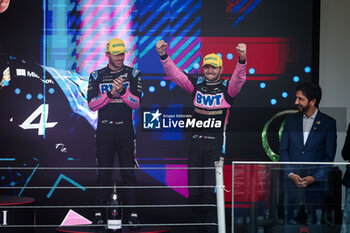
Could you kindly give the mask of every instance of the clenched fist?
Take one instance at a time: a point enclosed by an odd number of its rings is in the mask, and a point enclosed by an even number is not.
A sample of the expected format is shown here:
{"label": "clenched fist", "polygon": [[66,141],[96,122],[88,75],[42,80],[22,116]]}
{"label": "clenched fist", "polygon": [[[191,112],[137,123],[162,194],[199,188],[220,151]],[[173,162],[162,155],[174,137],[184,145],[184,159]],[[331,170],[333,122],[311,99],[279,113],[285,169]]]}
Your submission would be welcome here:
{"label": "clenched fist", "polygon": [[246,52],[247,48],[245,43],[239,43],[237,47],[236,48],[236,49],[239,54],[241,60],[246,60],[247,56],[246,58]]}
{"label": "clenched fist", "polygon": [[159,55],[161,56],[165,54],[167,52],[165,52],[168,45],[164,40],[159,40],[156,45],[156,49]]}

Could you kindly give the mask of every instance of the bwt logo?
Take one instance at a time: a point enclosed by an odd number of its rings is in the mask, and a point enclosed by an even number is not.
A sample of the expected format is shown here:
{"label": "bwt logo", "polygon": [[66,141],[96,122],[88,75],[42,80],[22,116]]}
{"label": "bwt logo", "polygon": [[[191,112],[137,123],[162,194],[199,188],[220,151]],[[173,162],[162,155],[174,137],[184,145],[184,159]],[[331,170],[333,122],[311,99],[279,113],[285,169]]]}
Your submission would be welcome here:
{"label": "bwt logo", "polygon": [[159,111],[159,109],[156,110],[158,111],[153,112],[149,112],[145,111],[143,114],[143,128],[146,129],[160,129],[161,127],[161,121],[160,116],[162,115]]}
{"label": "bwt logo", "polygon": [[100,87],[100,91],[102,95],[107,92],[111,90],[112,90],[113,85],[111,84],[101,84]]}
{"label": "bwt logo", "polygon": [[[104,84],[100,84],[100,91],[101,95],[102,95],[107,92],[112,90],[113,84],[111,83],[102,83]],[[129,82],[124,82],[123,84],[123,88],[126,89],[129,87]]]}
{"label": "bwt logo", "polygon": [[215,105],[216,106],[220,106],[223,98],[223,94],[222,93],[215,95],[207,94],[203,94],[197,91],[195,99],[197,104],[204,106],[209,106],[211,107]]}

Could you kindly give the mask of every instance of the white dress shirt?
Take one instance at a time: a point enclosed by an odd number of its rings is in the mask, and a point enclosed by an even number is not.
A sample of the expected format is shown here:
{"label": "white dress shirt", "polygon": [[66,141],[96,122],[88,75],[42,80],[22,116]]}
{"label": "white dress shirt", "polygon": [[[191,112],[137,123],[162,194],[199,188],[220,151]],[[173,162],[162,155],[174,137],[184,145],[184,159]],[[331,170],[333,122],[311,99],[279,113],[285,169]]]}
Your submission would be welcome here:
{"label": "white dress shirt", "polygon": [[305,145],[311,129],[318,111],[317,107],[316,110],[312,115],[313,116],[307,117],[304,113],[303,118],[303,133],[304,145]]}

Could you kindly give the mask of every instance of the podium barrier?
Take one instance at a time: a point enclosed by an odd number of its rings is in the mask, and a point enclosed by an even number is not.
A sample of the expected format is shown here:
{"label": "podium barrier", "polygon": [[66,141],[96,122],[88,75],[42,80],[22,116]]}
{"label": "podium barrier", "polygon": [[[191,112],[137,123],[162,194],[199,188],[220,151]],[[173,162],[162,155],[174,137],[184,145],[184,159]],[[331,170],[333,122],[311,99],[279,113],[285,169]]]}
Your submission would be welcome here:
{"label": "podium barrier", "polygon": [[[315,232],[320,232],[335,233],[340,231],[342,216],[341,205],[341,194],[344,187],[341,183],[342,177],[342,172],[349,163],[345,162],[271,162],[233,161],[231,175],[232,187],[228,187],[231,192],[231,216],[230,220],[231,233],[238,232],[245,232],[249,233],[258,232],[287,233],[307,229],[310,233]],[[285,165],[293,165],[297,172],[308,174],[306,171],[314,169],[324,169],[326,176],[321,180],[317,181],[306,188],[302,189],[290,184],[285,171]],[[244,186],[250,189],[246,195],[246,201],[242,202],[242,198],[236,189],[238,180],[236,174],[241,175],[242,171],[246,173]],[[291,203],[291,199],[287,202],[289,194],[291,196],[296,195],[295,202]],[[256,174],[260,172],[260,182],[257,182]],[[304,192],[308,192],[308,199],[305,198]],[[291,219],[286,218],[288,214],[294,218]],[[251,172],[252,166],[255,166],[255,171]],[[240,187],[242,184],[238,182],[238,187]],[[241,208],[247,208],[247,211]]]}
{"label": "podium barrier", "polygon": [[[225,166],[226,170],[222,171],[222,161],[217,163],[218,167],[197,168],[175,167],[168,168],[148,167],[144,169],[216,169],[217,180],[216,186],[177,186],[155,185],[121,186],[120,189],[130,188],[154,190],[202,188],[216,189],[217,199],[217,204],[188,204],[184,203],[178,204],[171,204],[149,205],[144,204],[134,205],[123,205],[123,208],[141,208],[147,210],[152,209],[156,209],[160,212],[172,209],[183,211],[192,208],[216,208],[218,214],[217,221],[209,222],[190,221],[193,219],[186,219],[186,222],[182,222],[176,219],[170,219],[166,222],[162,221],[153,220],[141,222],[140,226],[145,230],[157,228],[163,231],[170,230],[177,233],[176,229],[184,227],[189,227],[198,228],[202,226],[217,226],[220,233],[225,232],[226,225],[231,228],[231,232],[281,232],[286,233],[296,231],[303,227],[308,227],[310,232],[315,232],[320,231],[332,233],[333,232],[339,232],[341,221],[341,204],[340,204],[342,188],[340,181],[342,176],[341,169],[334,169],[336,165],[343,169],[350,163],[292,163],[296,165],[307,165],[314,166],[318,165],[334,167],[329,171],[335,171],[329,176],[331,190],[327,195],[331,196],[321,209],[317,209],[318,220],[316,224],[310,225],[301,224],[293,225],[285,221],[285,215],[287,206],[283,201],[283,197],[281,197],[281,187],[283,182],[275,173],[283,172],[283,165],[291,163],[278,162],[246,162],[242,161],[236,162],[232,162],[232,167]],[[61,228],[60,223],[63,218],[58,220],[55,224],[37,224],[34,217],[28,217],[32,221],[24,224],[20,222],[15,223],[10,222],[11,216],[9,213],[15,210],[27,210],[33,213],[38,212],[39,209],[85,209],[102,208],[106,206],[86,205],[76,205],[56,206],[52,205],[34,206],[30,206],[31,203],[26,203],[22,205],[14,205],[0,206],[2,217],[1,215],[0,220],[5,216],[6,224],[0,224],[0,232],[18,232],[23,229],[31,230],[33,228],[47,228],[67,230],[66,226]],[[136,169],[134,168],[58,168],[62,170],[66,169],[80,171],[78,170],[114,169],[112,170],[125,169]],[[27,193],[31,190],[51,190],[52,186],[27,186]],[[230,175],[232,180],[225,179],[225,183],[220,183],[220,177],[228,168],[231,169]],[[90,190],[103,188],[112,190],[114,186],[85,186],[86,190]],[[77,187],[59,185],[61,186],[54,187],[58,190],[76,189]],[[222,207],[225,203],[222,194],[231,194],[231,200],[226,197],[226,209]],[[20,189],[22,187],[0,187],[0,189],[11,189],[16,188]],[[129,224],[122,224],[123,229],[127,230]],[[99,227],[100,225],[89,225],[89,227]],[[233,207],[230,214],[228,207]],[[43,169],[59,169],[57,168],[40,168]],[[227,215],[231,215],[226,222]],[[237,187],[236,181],[240,182]],[[231,181],[232,185],[228,185]]]}
{"label": "podium barrier", "polygon": [[[172,189],[209,188],[213,190],[216,190],[217,200],[221,204],[186,204],[188,203],[180,204],[142,205],[144,204],[132,205],[123,205],[123,208],[154,208],[163,209],[167,211],[171,208],[179,209],[198,208],[217,208],[217,222],[180,222],[173,219],[166,223],[146,223],[141,221],[139,225],[142,229],[134,232],[169,232],[172,229],[177,229],[183,227],[192,227],[194,228],[206,226],[214,226],[218,227],[218,233],[226,233],[225,224],[224,194],[223,175],[223,161],[219,161],[214,165],[217,167],[194,167],[188,168],[183,166],[175,167],[167,167],[163,168],[155,167],[147,167],[142,169],[199,169],[211,169],[216,171],[216,178],[217,184],[213,186],[149,186],[145,185],[129,186],[119,186],[118,189],[125,189],[129,188],[142,189]],[[47,228],[54,229],[59,232],[102,232],[96,229],[101,228],[101,225],[61,226],[60,223],[63,219],[58,219],[55,224],[50,223],[46,224],[36,224],[34,218],[34,222],[18,223],[13,223],[0,226],[0,233],[2,229],[8,232],[12,229],[16,232],[19,232],[18,229],[26,229],[25,233],[30,229],[41,229]],[[67,209],[83,209],[104,208],[106,206],[88,205],[34,205],[32,206],[22,206],[21,208],[11,207],[11,211],[18,210],[26,210],[34,212],[50,209],[50,210]],[[52,167],[38,167],[34,168],[28,167],[12,167],[12,170],[21,169],[53,170],[57,169],[64,170],[73,170],[78,172],[81,170],[88,170],[109,169],[116,170],[129,169],[138,170],[134,168],[106,167],[71,167],[73,168],[63,167],[56,168]],[[31,186],[27,185],[26,188],[27,192],[31,190],[50,190],[49,194],[50,198],[53,193],[53,186]],[[103,189],[113,189],[113,186],[84,186],[84,190]],[[77,186],[71,186],[55,185],[55,190],[77,189]],[[132,232],[134,231],[129,230],[130,224],[122,223],[123,232]],[[21,187],[0,187],[0,189],[21,189]],[[107,225],[102,225],[102,227],[107,227]]]}

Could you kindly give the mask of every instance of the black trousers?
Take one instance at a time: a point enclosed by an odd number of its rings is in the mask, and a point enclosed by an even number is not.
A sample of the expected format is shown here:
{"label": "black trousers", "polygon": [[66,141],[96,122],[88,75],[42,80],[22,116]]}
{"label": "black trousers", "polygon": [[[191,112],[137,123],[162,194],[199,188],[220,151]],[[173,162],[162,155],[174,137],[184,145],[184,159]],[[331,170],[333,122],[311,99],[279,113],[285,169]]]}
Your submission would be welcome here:
{"label": "black trousers", "polygon": [[[97,154],[96,159],[98,167],[114,167],[114,160],[116,153],[118,155],[120,167],[135,167],[135,141],[134,137],[129,137],[125,138],[121,137],[120,133],[116,133],[117,127],[113,126],[109,128],[101,130],[97,130],[96,139]],[[98,172],[97,183],[101,186],[112,186],[112,179],[113,169],[99,169]],[[120,172],[124,185],[129,186],[133,186],[137,185],[135,170],[133,169],[121,169]],[[137,194],[135,188],[124,188],[121,202],[128,205],[137,204]],[[96,205],[105,205],[110,197],[112,189],[96,189]],[[122,184],[117,184],[118,186]]]}
{"label": "black trousers", "polygon": [[[222,140],[210,139],[204,139],[196,138],[192,139],[190,152],[188,162],[188,186],[215,186],[216,182],[215,173],[215,161],[219,161],[222,154]],[[216,204],[216,197],[215,188],[193,188],[189,187],[189,202],[192,204]],[[195,221],[202,223],[217,223],[216,207],[193,207],[192,210]],[[205,226],[198,229],[198,232],[217,232],[217,226]],[[199,168],[204,167],[214,169],[190,169],[197,167]]]}
{"label": "black trousers", "polygon": [[320,190],[316,191],[314,190],[310,190],[306,188],[298,188],[296,187],[292,189],[287,189],[286,188],[285,193],[287,197],[287,221],[292,220],[300,221],[300,216],[295,216],[294,214],[294,210],[298,209],[302,205],[304,205],[308,215],[313,218],[313,222],[317,221],[316,210],[317,209],[322,209],[324,200],[324,190]]}

